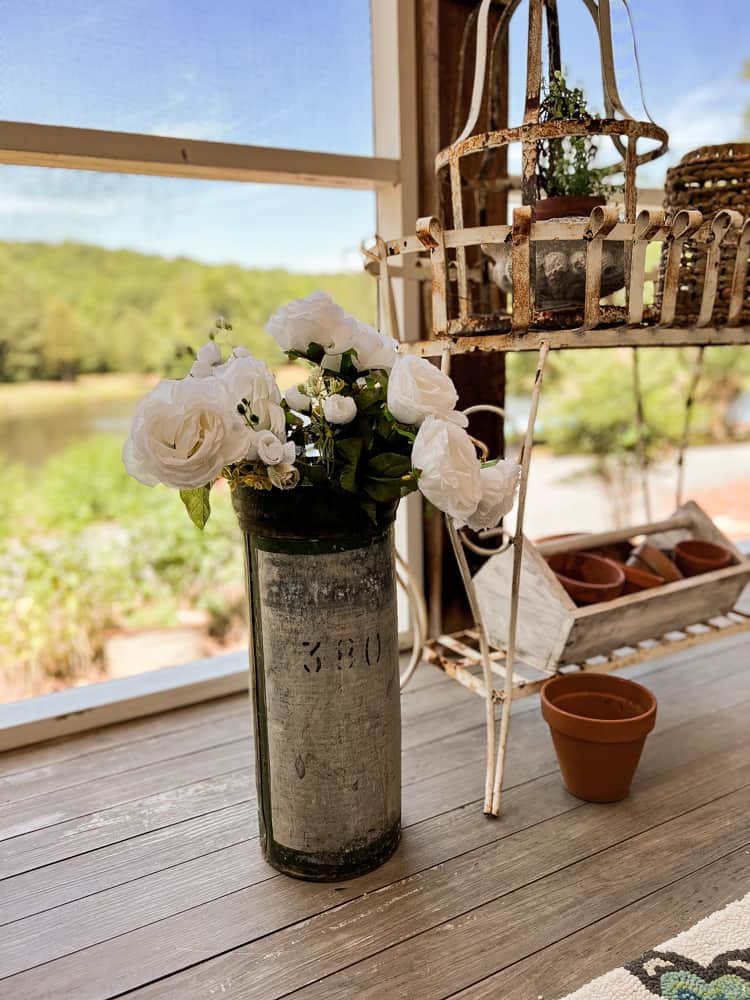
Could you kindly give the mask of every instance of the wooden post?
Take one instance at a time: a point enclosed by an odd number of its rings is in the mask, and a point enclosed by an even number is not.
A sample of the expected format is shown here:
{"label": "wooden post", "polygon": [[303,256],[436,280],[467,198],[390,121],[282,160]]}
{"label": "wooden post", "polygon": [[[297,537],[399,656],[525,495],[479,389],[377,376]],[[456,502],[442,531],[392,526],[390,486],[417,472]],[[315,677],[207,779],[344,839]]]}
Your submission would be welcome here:
{"label": "wooden post", "polygon": [[[467,116],[474,70],[473,47],[475,25],[468,25],[467,57],[458,65],[464,33],[476,7],[461,0],[417,0],[418,135],[419,141],[420,215],[442,217],[445,223],[453,216],[448,188],[441,191],[433,168],[436,153],[455,139]],[[425,524],[425,537],[430,635],[459,628],[471,622],[457,565],[450,554],[443,517],[428,515]],[[505,388],[505,360],[500,354],[483,357],[463,356],[454,358],[451,374],[459,394],[461,408],[490,400],[503,407]],[[494,54],[487,52],[491,73],[480,113],[480,126],[498,128],[507,126],[508,74],[507,41],[501,41]],[[487,191],[482,197],[465,195],[461,208],[465,226],[507,222],[507,191]],[[489,414],[479,414],[472,422],[472,433],[487,443],[493,455],[504,455],[503,422]],[[492,181],[507,176],[507,150],[496,151],[485,178]],[[494,2],[489,17],[490,40],[506,4]],[[474,248],[467,253],[469,267],[481,262],[481,254]],[[479,171],[483,158],[477,158],[477,165],[462,163],[462,171]],[[469,288],[466,305],[469,311],[477,305]],[[464,179],[472,181],[476,178],[467,174]],[[455,294],[455,283],[449,290]]]}

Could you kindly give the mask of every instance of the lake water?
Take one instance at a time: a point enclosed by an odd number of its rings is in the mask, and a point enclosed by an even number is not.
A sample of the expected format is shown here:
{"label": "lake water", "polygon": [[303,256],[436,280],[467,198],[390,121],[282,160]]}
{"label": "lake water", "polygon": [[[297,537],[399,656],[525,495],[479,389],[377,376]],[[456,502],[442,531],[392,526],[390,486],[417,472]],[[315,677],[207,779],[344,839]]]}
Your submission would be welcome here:
{"label": "lake water", "polygon": [[27,415],[4,419],[0,415],[0,455],[3,460],[21,463],[31,468],[38,467],[50,456],[63,450],[75,441],[103,432],[119,434],[125,440],[137,399],[128,400],[92,400],[45,414]]}

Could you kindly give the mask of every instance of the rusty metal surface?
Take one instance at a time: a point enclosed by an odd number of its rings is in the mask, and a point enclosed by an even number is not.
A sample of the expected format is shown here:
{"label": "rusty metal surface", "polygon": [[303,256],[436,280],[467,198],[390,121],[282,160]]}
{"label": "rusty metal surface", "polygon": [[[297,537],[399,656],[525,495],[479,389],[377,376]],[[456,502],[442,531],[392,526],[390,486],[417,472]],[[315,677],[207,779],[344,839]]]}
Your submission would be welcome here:
{"label": "rusty metal surface", "polygon": [[[548,330],[533,330],[517,333],[511,332],[506,319],[506,331],[496,332],[491,328],[488,317],[480,317],[475,320],[473,332],[464,334],[458,321],[450,322],[448,335],[434,339],[402,343],[400,352],[426,357],[440,357],[448,344],[453,355],[481,353],[538,351],[541,341],[548,342],[551,350],[602,348],[737,345],[750,345],[750,327],[742,326],[711,328],[649,326],[631,327],[623,325],[584,331],[579,328]],[[477,332],[477,326],[484,324],[485,332]]]}
{"label": "rusty metal surface", "polygon": [[618,221],[618,209],[612,206],[597,206],[592,210],[585,236],[588,243],[586,255],[586,277],[584,299],[584,324],[588,329],[597,326],[600,321],[600,304],[603,249],[603,238],[613,230]]}
{"label": "rusty metal surface", "polygon": [[719,273],[722,261],[722,246],[730,235],[737,236],[742,228],[744,220],[739,212],[731,210],[722,210],[716,214],[711,225],[711,231],[709,243],[701,304],[696,326],[704,327],[710,324],[719,283]]}
{"label": "rusty metal surface", "polygon": [[513,215],[512,258],[514,271],[512,311],[512,330],[517,331],[527,329],[530,323],[532,307],[532,296],[530,274],[530,251],[529,236],[531,224],[531,207],[523,206],[515,209]]}
{"label": "rusty metal surface", "polygon": [[661,321],[665,326],[669,326],[674,322],[676,311],[676,301],[678,292],[683,248],[685,240],[696,234],[702,223],[703,219],[702,214],[696,211],[682,210],[674,218],[671,232],[667,238],[667,258],[662,286]]}
{"label": "rusty metal surface", "polygon": [[734,325],[739,323],[745,298],[750,250],[750,219],[746,220],[739,238],[732,283],[727,321],[728,325]]}
{"label": "rusty metal surface", "polygon": [[530,122],[523,125],[501,130],[476,134],[442,149],[435,158],[435,171],[440,171],[453,160],[459,160],[486,150],[515,143],[534,141],[549,138],[563,138],[570,135],[609,136],[623,136],[656,140],[660,145],[654,149],[641,153],[634,157],[635,166],[640,166],[657,158],[666,151],[669,136],[664,129],[650,122],[614,119],[591,119],[584,121],[570,121]]}
{"label": "rusty metal surface", "polygon": [[430,251],[431,259],[432,312],[433,332],[438,335],[445,332],[447,328],[447,273],[443,230],[439,220],[435,217],[426,217],[419,220],[417,224],[417,237],[422,245]]}
{"label": "rusty metal surface", "polygon": [[[537,693],[546,680],[555,673],[574,673],[579,672],[606,673],[618,670],[670,654],[681,652],[720,638],[750,632],[750,616],[735,610],[719,619],[693,625],[684,630],[642,642],[633,647],[624,647],[611,653],[591,658],[583,664],[562,665],[557,671],[549,672],[524,664],[529,676],[513,683],[512,701]],[[446,636],[431,640],[426,644],[424,659],[457,680],[482,698],[486,696],[481,675],[472,673],[480,664],[480,655],[476,638],[468,631],[455,634],[463,646],[470,645],[475,647],[474,654],[459,657],[442,641]],[[503,692],[493,687],[491,697],[493,702],[500,704],[504,699]]]}

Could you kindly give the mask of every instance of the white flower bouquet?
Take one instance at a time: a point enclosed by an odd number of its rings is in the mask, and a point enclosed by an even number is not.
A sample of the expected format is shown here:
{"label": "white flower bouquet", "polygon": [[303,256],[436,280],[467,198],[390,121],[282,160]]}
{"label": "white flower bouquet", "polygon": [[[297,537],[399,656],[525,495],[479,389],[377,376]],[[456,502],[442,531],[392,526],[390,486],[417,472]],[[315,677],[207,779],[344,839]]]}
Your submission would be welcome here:
{"label": "white flower bouquet", "polygon": [[226,361],[215,339],[200,349],[186,378],[162,381],[140,402],[122,455],[127,471],[142,483],[178,488],[192,520],[202,529],[210,513],[209,493],[214,482],[223,475],[232,487],[242,486],[261,491],[300,490],[308,486],[322,487],[358,505],[372,523],[377,523],[379,505],[392,506],[416,488],[437,508],[474,530],[492,527],[512,508],[520,468],[513,462],[482,463],[466,428],[467,418],[456,409],[457,393],[451,379],[426,359],[398,354],[398,344],[346,313],[322,292],[279,308],[266,327],[290,359],[301,359],[308,364],[299,383],[282,395],[271,370],[242,347],[234,347]]}

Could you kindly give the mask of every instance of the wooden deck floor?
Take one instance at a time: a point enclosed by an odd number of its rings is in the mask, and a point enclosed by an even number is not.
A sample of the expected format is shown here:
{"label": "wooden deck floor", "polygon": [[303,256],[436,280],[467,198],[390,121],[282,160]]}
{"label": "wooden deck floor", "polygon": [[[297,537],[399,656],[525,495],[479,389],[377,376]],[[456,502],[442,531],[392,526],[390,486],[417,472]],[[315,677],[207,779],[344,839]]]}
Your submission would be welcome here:
{"label": "wooden deck floor", "polygon": [[143,1000],[221,997],[266,1000],[294,995],[299,1000],[430,998],[554,1000],[587,980],[660,942],[747,891],[750,883],[750,640],[735,637],[633,670],[659,698],[659,714],[630,799],[611,807],[580,803],[561,788],[549,737],[533,698],[519,704],[513,720],[503,819],[483,818],[483,713],[481,701],[429,667],[422,667],[404,697],[404,835],[402,847],[387,865],[366,877],[339,885],[307,884],[284,878],[265,865],[258,850],[247,701],[234,697],[7,754],[0,761],[0,997],[66,1000],[127,996]]}

